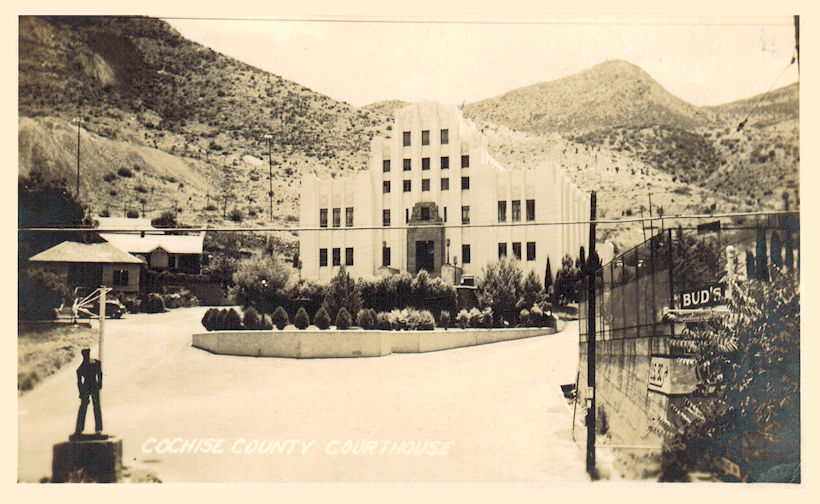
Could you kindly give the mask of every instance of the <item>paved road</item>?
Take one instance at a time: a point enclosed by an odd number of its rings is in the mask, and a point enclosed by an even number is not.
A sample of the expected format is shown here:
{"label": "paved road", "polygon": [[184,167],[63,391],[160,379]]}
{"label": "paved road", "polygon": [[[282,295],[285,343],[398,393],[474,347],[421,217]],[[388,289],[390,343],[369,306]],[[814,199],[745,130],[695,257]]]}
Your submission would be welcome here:
{"label": "paved road", "polygon": [[[317,482],[344,481],[375,482],[521,482],[586,481],[582,452],[570,439],[572,412],[560,392],[559,384],[574,381],[577,357],[577,323],[554,335],[425,354],[400,354],[378,358],[297,360],[213,355],[190,346],[191,333],[200,331],[203,308],[188,308],[157,315],[140,314],[106,322],[103,404],[105,430],[124,439],[124,464],[150,468],[165,482]],[[38,388],[18,398],[19,433],[18,476],[21,481],[35,481],[50,474],[52,444],[64,440],[73,428],[78,402],[74,372],[78,362],[44,381]],[[196,453],[156,453],[153,440],[172,439],[221,439],[221,453],[203,453],[204,441]],[[342,454],[344,440],[360,441],[359,447],[372,452],[357,454]],[[420,455],[395,453],[412,446],[391,443],[411,442],[427,451]],[[243,453],[253,439],[268,453]],[[90,410],[87,426],[93,426]],[[181,440],[171,446],[181,448]]]}

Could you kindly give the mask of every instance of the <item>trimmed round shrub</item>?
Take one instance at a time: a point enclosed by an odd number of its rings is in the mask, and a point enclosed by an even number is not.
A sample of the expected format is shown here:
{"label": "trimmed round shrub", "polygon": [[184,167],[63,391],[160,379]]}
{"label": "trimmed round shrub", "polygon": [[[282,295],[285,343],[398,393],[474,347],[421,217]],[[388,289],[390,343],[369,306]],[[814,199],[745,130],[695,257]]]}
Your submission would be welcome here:
{"label": "trimmed round shrub", "polygon": [[527,327],[529,324],[530,312],[525,308],[523,308],[519,313],[519,326],[523,327]]}
{"label": "trimmed round shrub", "polygon": [[390,315],[388,312],[379,312],[376,316],[375,321],[375,325],[377,329],[382,330],[392,330],[393,328]]}
{"label": "trimmed round shrub", "polygon": [[493,312],[492,308],[488,306],[481,312],[478,327],[487,328],[493,328]]}
{"label": "trimmed round shrub", "polygon": [[210,331],[214,330],[214,325],[216,318],[219,314],[219,310],[215,308],[211,308],[207,310],[202,319],[202,324],[206,329],[206,330]]}
{"label": "trimmed round shrub", "polygon": [[443,310],[440,315],[439,324],[439,326],[445,328],[445,331],[450,325],[450,312],[445,310]]}
{"label": "trimmed round shrub", "polygon": [[413,319],[411,324],[411,329],[420,330],[433,330],[435,327],[435,320],[433,316],[429,311],[425,310],[421,310],[413,314]]}
{"label": "trimmed round shrub", "polygon": [[543,311],[537,305],[533,305],[530,311],[530,316],[527,324],[531,327],[542,327],[545,320],[545,317]]}
{"label": "trimmed round shrub", "polygon": [[290,322],[287,313],[282,306],[277,306],[273,313],[272,317],[272,322],[279,330],[283,330]]}
{"label": "trimmed round shrub", "polygon": [[262,329],[262,319],[254,307],[250,307],[244,312],[243,319],[243,324],[245,329],[254,330]]}
{"label": "trimmed round shrub", "polygon": [[349,328],[352,323],[351,316],[345,307],[341,307],[338,312],[335,323],[336,329],[341,330],[345,330]]}
{"label": "trimmed round shrub", "polygon": [[470,313],[465,309],[461,309],[457,315],[455,320],[456,326],[462,329],[470,327]]}
{"label": "trimmed round shrub", "polygon": [[331,321],[326,309],[322,305],[317,312],[314,317],[314,323],[319,329],[324,330],[328,329]]}
{"label": "trimmed round shrub", "polygon": [[145,313],[161,313],[166,311],[166,307],[162,298],[159,294],[155,293],[150,293],[142,304],[142,308]]}
{"label": "trimmed round shrub", "polygon": [[357,325],[363,329],[368,330],[374,328],[375,324],[375,320],[370,310],[370,309],[362,308],[364,309],[360,309],[357,315]]}
{"label": "trimmed round shrub", "polygon": [[307,312],[304,307],[300,307],[296,314],[294,318],[294,324],[298,329],[303,330],[307,328],[310,324],[309,316]]}
{"label": "trimmed round shrub", "polygon": [[241,317],[237,311],[233,307],[227,311],[224,317],[223,322],[224,326],[224,330],[238,330],[242,329],[242,324]]}

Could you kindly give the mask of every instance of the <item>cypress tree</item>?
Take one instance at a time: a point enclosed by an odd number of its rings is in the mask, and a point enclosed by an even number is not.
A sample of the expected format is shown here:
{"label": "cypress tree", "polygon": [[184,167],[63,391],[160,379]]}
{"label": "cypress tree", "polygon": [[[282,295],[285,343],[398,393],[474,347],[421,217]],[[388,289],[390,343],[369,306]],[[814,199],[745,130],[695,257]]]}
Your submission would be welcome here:
{"label": "cypress tree", "polygon": [[789,269],[792,269],[794,265],[793,244],[792,236],[790,230],[786,229],[785,232],[784,246],[785,250],[785,255],[784,266]]}
{"label": "cypress tree", "polygon": [[771,258],[772,263],[778,267],[782,267],[783,265],[782,253],[783,245],[777,232],[778,231],[773,231],[771,238],[771,248],[770,252]]}
{"label": "cypress tree", "polygon": [[550,261],[549,256],[547,260],[544,281],[544,287],[546,292],[549,292],[549,288],[553,285],[553,279],[551,269]]}
{"label": "cypress tree", "polygon": [[750,250],[746,252],[746,267],[747,279],[751,280],[755,279],[755,260],[754,253]]}
{"label": "cypress tree", "polygon": [[768,262],[765,230],[759,227],[757,234],[757,242],[755,258],[756,258],[755,271],[755,277],[759,280],[768,282],[769,280]]}

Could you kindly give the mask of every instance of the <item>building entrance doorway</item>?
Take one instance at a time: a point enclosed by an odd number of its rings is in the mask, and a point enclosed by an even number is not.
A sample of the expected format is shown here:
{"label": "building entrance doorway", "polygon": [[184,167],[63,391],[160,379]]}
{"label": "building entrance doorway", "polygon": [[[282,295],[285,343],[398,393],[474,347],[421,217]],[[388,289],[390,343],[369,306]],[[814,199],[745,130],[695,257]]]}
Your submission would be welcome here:
{"label": "building entrance doorway", "polygon": [[416,243],[416,274],[423,269],[432,274],[435,270],[435,252],[434,241],[418,240]]}

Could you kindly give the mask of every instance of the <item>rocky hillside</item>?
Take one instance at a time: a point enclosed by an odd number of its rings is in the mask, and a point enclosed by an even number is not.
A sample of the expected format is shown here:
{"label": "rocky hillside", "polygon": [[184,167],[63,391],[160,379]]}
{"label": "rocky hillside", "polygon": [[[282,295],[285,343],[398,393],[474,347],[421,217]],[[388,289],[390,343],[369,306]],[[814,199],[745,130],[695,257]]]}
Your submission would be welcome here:
{"label": "rocky hillside", "polygon": [[[138,17],[19,17],[19,59],[20,173],[36,170],[73,179],[75,171],[76,136],[73,147],[65,133],[76,116],[82,117],[82,139],[92,139],[89,152],[98,144],[105,145],[104,153],[86,158],[93,165],[83,172],[88,174],[89,199],[97,208],[121,202],[126,190],[128,200],[148,199],[148,208],[165,208],[184,203],[188,218],[213,222],[222,220],[223,201],[254,219],[268,208],[267,158],[270,152],[264,134],[272,134],[271,150],[274,168],[274,200],[278,218],[294,220],[298,207],[298,180],[305,171],[340,173],[365,167],[370,137],[383,125],[384,118],[377,113],[361,110],[186,40],[162,20]],[[169,191],[134,193],[130,187],[113,188],[103,177],[123,166],[136,171],[131,161],[136,151],[142,157],[171,155],[176,166],[186,166],[195,176],[189,178],[184,169],[168,176],[187,182],[198,198],[177,198]],[[148,174],[162,173],[167,161],[156,165],[146,162]],[[59,138],[49,138],[48,128],[56,128]],[[207,203],[222,198],[211,210]]]}

